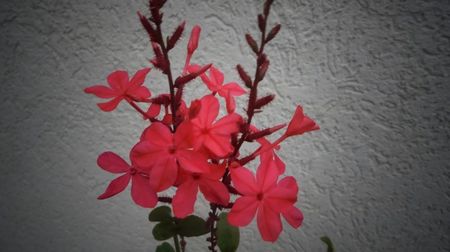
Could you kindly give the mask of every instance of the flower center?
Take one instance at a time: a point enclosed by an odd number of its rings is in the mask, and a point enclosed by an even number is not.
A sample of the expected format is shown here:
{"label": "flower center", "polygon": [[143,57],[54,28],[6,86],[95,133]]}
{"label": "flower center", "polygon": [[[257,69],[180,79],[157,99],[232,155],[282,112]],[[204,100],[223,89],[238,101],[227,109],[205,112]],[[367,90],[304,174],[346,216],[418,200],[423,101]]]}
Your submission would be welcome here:
{"label": "flower center", "polygon": [[172,146],[169,147],[169,152],[170,154],[174,154],[176,151],[176,147],[172,145]]}
{"label": "flower center", "polygon": [[205,135],[209,134],[209,129],[207,128],[203,128],[201,131],[201,133]]}
{"label": "flower center", "polygon": [[192,176],[194,180],[198,180],[200,178],[200,174],[195,173],[193,174],[192,175]]}
{"label": "flower center", "polygon": [[263,193],[258,193],[257,195],[257,199],[258,201],[262,201],[263,197],[264,197]]}
{"label": "flower center", "polygon": [[134,175],[138,172],[137,171],[136,169],[132,167],[130,170],[130,175]]}

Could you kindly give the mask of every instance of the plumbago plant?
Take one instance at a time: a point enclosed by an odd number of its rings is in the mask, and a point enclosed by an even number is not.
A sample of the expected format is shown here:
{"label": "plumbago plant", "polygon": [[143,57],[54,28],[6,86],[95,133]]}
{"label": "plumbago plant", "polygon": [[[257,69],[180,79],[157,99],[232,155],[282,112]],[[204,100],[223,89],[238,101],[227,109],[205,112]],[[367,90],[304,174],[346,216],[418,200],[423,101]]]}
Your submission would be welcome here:
{"label": "plumbago plant", "polygon": [[[170,36],[164,37],[161,27],[163,20],[162,8],[166,0],[149,0],[149,17],[138,13],[140,21],[148,34],[154,54],[151,63],[155,69],[159,70],[167,77],[169,92],[155,96],[143,84],[150,71],[149,67],[139,70],[130,78],[126,71],[118,70],[111,73],[107,78],[108,85],[96,85],[86,88],[84,92],[109,100],[98,104],[99,109],[108,112],[114,110],[122,101],[132,106],[149,124],[130,152],[129,163],[113,152],[108,151],[101,154],[97,161],[99,167],[106,171],[118,175],[97,199],[107,199],[123,191],[131,182],[131,197],[136,204],[145,208],[154,208],[149,215],[149,220],[157,223],[153,230],[154,239],[161,241],[173,239],[174,247],[165,241],[155,251],[185,251],[187,246],[186,237],[207,235],[208,251],[217,251],[217,245],[222,252],[236,251],[239,243],[239,227],[247,226],[255,217],[263,241],[275,242],[282,231],[281,215],[293,228],[298,228],[303,222],[302,212],[296,207],[298,187],[295,177],[284,176],[285,164],[277,154],[284,139],[319,129],[318,125],[303,113],[303,109],[298,105],[290,122],[262,129],[253,124],[252,119],[274,99],[274,95],[258,96],[258,88],[269,68],[269,59],[265,52],[266,45],[275,38],[282,27],[278,24],[267,30],[270,9],[273,1],[267,0],[264,5],[263,13],[257,16],[260,38],[259,44],[249,33],[245,35],[246,41],[256,56],[256,69],[253,79],[240,64],[235,66],[244,86],[234,82],[224,83],[224,75],[214,64],[193,64],[191,59],[198,46],[201,28],[194,25],[187,46],[187,54],[183,70],[180,74],[174,75],[169,54],[180,39],[185,29],[185,22],[181,23]],[[210,92],[186,104],[183,94],[188,83],[199,77]],[[210,204],[210,210],[206,218],[192,215],[199,191]],[[235,97],[248,95],[248,103],[243,115],[236,113]],[[247,155],[241,155],[240,150],[244,142],[258,142],[258,148]],[[177,192],[171,197],[157,195],[174,186]],[[283,133],[275,141],[270,141],[267,136],[283,129]],[[220,100],[224,100],[227,115],[219,116]],[[251,162],[256,162],[258,166],[255,173],[246,167]],[[157,208],[158,202],[164,204]]]}

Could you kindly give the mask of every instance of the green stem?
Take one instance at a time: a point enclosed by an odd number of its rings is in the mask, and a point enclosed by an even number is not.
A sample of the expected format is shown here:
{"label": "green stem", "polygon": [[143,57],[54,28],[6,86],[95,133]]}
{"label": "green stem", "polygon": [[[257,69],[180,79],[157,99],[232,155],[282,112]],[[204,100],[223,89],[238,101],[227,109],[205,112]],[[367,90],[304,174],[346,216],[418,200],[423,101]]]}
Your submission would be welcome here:
{"label": "green stem", "polygon": [[178,235],[174,235],[176,236],[173,236],[175,247],[176,252],[180,252],[180,248],[179,243]]}

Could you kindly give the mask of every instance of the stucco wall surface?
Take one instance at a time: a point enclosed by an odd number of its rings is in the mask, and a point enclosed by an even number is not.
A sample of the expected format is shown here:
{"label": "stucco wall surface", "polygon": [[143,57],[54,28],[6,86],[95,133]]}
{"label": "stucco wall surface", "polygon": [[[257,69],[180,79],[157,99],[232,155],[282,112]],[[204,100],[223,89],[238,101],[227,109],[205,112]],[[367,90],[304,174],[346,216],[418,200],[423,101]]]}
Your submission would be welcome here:
{"label": "stucco wall surface", "polygon": [[[271,68],[260,92],[277,94],[277,99],[265,112],[257,115],[256,121],[261,127],[288,121],[297,104],[302,104],[306,112],[321,125],[320,131],[287,141],[280,152],[287,164],[287,174],[295,176],[300,182],[299,207],[304,211],[304,225],[297,231],[287,225],[276,244],[261,242],[255,223],[241,230],[241,251],[326,251],[318,237],[327,234],[334,241],[338,252],[391,251],[450,251],[450,85],[450,2],[417,0],[403,1],[344,0],[340,1],[275,1],[270,21],[282,23],[283,29],[267,50],[271,63]],[[106,201],[95,200],[112,177],[96,167],[96,156],[107,149],[126,156],[146,124],[124,103],[114,113],[102,113],[95,105],[96,99],[83,93],[82,88],[104,81],[106,76],[115,69],[125,69],[131,72],[149,65],[148,60],[152,56],[147,37],[136,17],[136,10],[146,11],[145,0],[122,1],[118,0],[26,0],[22,1],[1,1],[0,10],[0,165],[0,251],[153,251],[157,244],[151,236],[152,224],[147,222],[148,210],[132,205],[128,192]],[[263,4],[257,1],[187,0],[170,0],[165,9],[165,31],[172,31],[179,22],[186,18],[188,30],[198,22],[203,28],[199,50],[193,60],[199,63],[214,63],[226,73],[226,81],[238,81],[235,64],[243,64],[250,72],[255,61],[243,37],[246,32],[257,32],[256,17]],[[161,74],[154,70],[145,84],[155,93],[167,92],[167,85]],[[186,37],[171,56],[177,72],[184,63]],[[188,239],[188,251],[206,251],[205,242],[201,239]],[[202,83],[196,82],[189,85],[189,95],[200,95],[206,91]],[[198,202],[196,212],[206,215],[206,202]],[[244,106],[245,99],[239,99],[239,110]]]}

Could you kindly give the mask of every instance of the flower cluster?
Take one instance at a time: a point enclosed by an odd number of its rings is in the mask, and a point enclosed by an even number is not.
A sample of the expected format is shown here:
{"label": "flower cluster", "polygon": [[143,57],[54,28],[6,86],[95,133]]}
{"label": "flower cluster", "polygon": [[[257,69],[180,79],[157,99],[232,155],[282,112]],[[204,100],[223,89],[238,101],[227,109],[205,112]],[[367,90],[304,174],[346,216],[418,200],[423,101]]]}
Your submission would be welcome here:
{"label": "flower cluster", "polygon": [[[272,1],[266,1],[263,13],[258,16],[258,22],[261,33],[261,41],[259,45],[250,34],[246,34],[246,40],[257,57],[255,78],[251,78],[241,65],[236,67],[243,84],[242,88],[237,82],[227,82],[222,71],[212,64],[193,64],[191,60],[198,46],[201,28],[196,25],[192,30],[187,47],[186,59],[182,72],[175,78],[172,72],[169,53],[180,39],[185,29],[185,22],[181,23],[167,39],[163,39],[161,28],[162,16],[161,10],[165,0],[149,0],[150,18],[138,13],[141,22],[148,34],[154,54],[151,63],[154,69],[160,70],[168,78],[169,92],[154,96],[144,84],[150,72],[150,66],[139,70],[130,78],[127,72],[122,70],[115,71],[107,77],[107,85],[99,84],[86,88],[85,92],[109,101],[98,103],[99,108],[104,111],[112,111],[123,101],[132,106],[149,124],[131,150],[128,162],[113,152],[105,152],[98,157],[98,166],[110,173],[119,174],[98,198],[103,199],[109,198],[123,191],[131,181],[131,197],[137,205],[148,208],[154,208],[159,201],[171,204],[174,216],[181,219],[193,213],[199,191],[211,205],[211,222],[216,220],[218,210],[225,211],[229,208],[228,221],[231,225],[240,227],[248,225],[256,216],[257,224],[262,237],[266,241],[276,241],[282,229],[281,216],[285,218],[289,224],[296,228],[301,225],[303,218],[301,211],[296,207],[298,186],[294,177],[285,175],[285,164],[277,154],[281,144],[285,139],[319,129],[318,125],[303,113],[302,107],[298,106],[290,122],[259,130],[252,122],[252,118],[274,99],[274,95],[258,96],[257,90],[269,67],[269,61],[263,47],[275,37],[280,29],[279,24],[266,33],[267,20]],[[209,90],[207,94],[187,102],[183,94],[189,83],[198,77]],[[248,94],[248,105],[243,116],[237,112],[235,98]],[[240,149],[244,142],[258,142],[258,148],[248,155],[242,155]],[[173,186],[177,189],[173,197],[157,196]],[[275,141],[268,140],[269,135],[284,130]],[[255,172],[246,167],[251,162],[258,162],[258,167]],[[214,236],[210,240],[214,248]],[[221,111],[221,102],[226,105]],[[214,222],[210,228],[214,229]]]}

